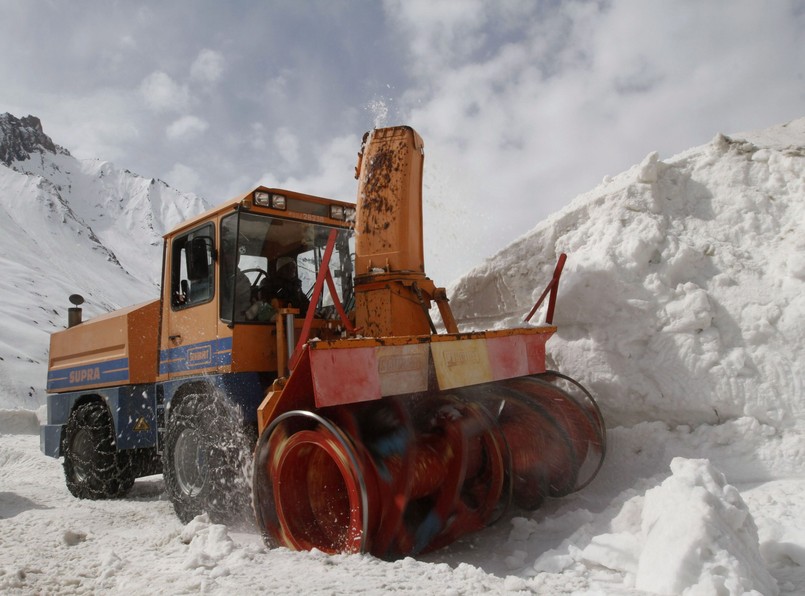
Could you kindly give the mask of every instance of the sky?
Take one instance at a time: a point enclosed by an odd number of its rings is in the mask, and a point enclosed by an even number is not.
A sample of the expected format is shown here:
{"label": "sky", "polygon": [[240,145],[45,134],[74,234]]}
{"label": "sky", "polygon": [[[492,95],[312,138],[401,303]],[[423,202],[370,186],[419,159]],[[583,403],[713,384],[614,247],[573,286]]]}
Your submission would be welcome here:
{"label": "sky", "polygon": [[247,1],[177,0],[170,2],[0,0],[0,112],[40,117],[46,133],[79,158],[101,158],[218,203],[261,184],[353,201],[357,188],[353,173],[362,133],[374,127],[409,123],[425,139],[425,269],[438,285],[448,284],[587,190],[658,151],[663,159],[722,134],[759,129],[805,116],[805,2],[798,0],[651,1],[463,0],[365,0]]}

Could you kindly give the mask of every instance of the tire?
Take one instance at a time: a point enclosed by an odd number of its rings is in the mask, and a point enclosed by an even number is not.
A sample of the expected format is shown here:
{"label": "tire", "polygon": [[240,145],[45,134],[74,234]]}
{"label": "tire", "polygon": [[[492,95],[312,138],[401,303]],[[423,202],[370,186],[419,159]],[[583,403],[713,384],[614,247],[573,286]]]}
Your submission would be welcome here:
{"label": "tire", "polygon": [[100,402],[91,402],[79,406],[72,411],[68,420],[65,431],[64,454],[64,468],[66,483],[69,491],[76,497],[84,499],[103,499],[123,496],[134,484],[135,477],[129,454],[116,449],[114,432],[110,415],[105,405]]}
{"label": "tire", "polygon": [[213,523],[253,524],[250,501],[251,491],[249,482],[253,443],[250,434],[245,430],[239,410],[224,398],[203,394],[186,396],[169,416],[163,453],[163,475],[167,493],[180,520],[185,523],[206,512]]}

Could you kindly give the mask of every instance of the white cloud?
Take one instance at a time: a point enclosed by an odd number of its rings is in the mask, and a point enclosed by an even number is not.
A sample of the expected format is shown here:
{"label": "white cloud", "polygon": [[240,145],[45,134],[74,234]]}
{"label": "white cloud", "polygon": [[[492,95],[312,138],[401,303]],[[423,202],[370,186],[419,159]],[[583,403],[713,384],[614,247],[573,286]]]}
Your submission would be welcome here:
{"label": "white cloud", "polygon": [[192,192],[199,193],[200,179],[198,172],[191,167],[181,163],[176,163],[165,176],[165,181],[175,188],[182,192]]}
{"label": "white cloud", "polygon": [[249,144],[251,148],[258,152],[264,152],[266,148],[265,133],[265,126],[260,122],[252,122],[248,127],[251,132]]}
{"label": "white cloud", "polygon": [[[594,186],[606,174],[619,173],[657,148],[663,157],[708,140],[718,131],[731,132],[775,124],[784,110],[793,118],[801,115],[804,54],[801,26],[788,2],[762,6],[750,1],[680,4],[637,0],[615,0],[606,4],[586,2],[538,3],[486,3],[471,15],[449,2],[387,0],[387,17],[408,39],[410,73],[415,80],[402,99],[409,121],[426,140],[426,179],[466,207],[466,216],[458,218],[435,209],[433,248],[448,255],[452,248],[441,240],[465,233],[480,239],[465,248],[464,263],[479,262],[582,192]],[[443,178],[462,181],[463,193],[453,193],[431,177],[434,166]],[[469,215],[487,213],[490,201],[505,206],[492,217]]]}
{"label": "white cloud", "polygon": [[191,66],[190,74],[192,79],[204,83],[214,83],[218,81],[223,74],[225,61],[222,54],[216,51],[203,48]]}
{"label": "white cloud", "polygon": [[262,175],[260,183],[269,186],[291,189],[297,191],[320,196],[325,196],[340,200],[354,202],[356,194],[356,182],[353,177],[357,151],[360,146],[360,137],[356,135],[345,135],[331,140],[327,143],[322,145],[316,153],[316,161],[306,170],[310,173],[302,177],[281,177],[273,172],[268,172]]}
{"label": "white cloud", "polygon": [[136,109],[130,93],[121,91],[99,90],[80,96],[66,96],[60,93],[55,93],[51,96],[43,95],[39,98],[47,107],[33,106],[28,105],[9,110],[19,116],[31,113],[41,118],[45,132],[57,143],[65,147],[77,158],[98,159],[113,161],[124,167],[130,167],[126,160],[129,148],[141,141],[144,132],[131,115]]}
{"label": "white cloud", "polygon": [[298,165],[300,145],[299,140],[296,135],[294,135],[292,131],[285,127],[280,127],[274,134],[274,145],[284,162],[292,167]]}
{"label": "white cloud", "polygon": [[187,115],[181,117],[169,125],[165,133],[169,139],[176,140],[187,139],[196,137],[206,131],[209,125],[206,121],[192,115]]}
{"label": "white cloud", "polygon": [[175,111],[181,111],[185,110],[189,102],[189,93],[187,87],[176,83],[169,75],[161,71],[156,71],[147,76],[142,82],[140,86],[140,92],[148,106],[152,109],[158,112]]}
{"label": "white cloud", "polygon": [[385,5],[387,14],[391,14],[407,35],[413,38],[411,43],[407,45],[417,69],[429,73],[434,73],[453,64],[462,62],[471,56],[483,41],[482,29],[488,14],[484,0],[466,0],[459,2],[424,0],[386,0]]}
{"label": "white cloud", "polygon": [[135,39],[130,35],[122,35],[119,39],[119,44],[121,48],[130,49],[137,49],[137,43]]}

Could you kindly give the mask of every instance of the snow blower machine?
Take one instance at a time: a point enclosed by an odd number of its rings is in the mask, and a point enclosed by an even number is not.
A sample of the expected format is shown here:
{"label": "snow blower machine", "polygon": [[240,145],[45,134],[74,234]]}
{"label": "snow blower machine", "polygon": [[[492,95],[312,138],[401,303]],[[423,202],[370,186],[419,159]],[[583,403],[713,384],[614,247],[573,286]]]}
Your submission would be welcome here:
{"label": "snow blower machine", "polygon": [[[423,141],[411,127],[376,129],[365,136],[356,171],[359,182],[355,228],[354,321],[339,307],[340,319],[351,338],[305,342],[304,330],[290,361],[291,375],[279,379],[258,410],[260,436],[254,455],[253,501],[258,523],[269,543],[328,552],[370,552],[381,557],[407,556],[439,548],[498,519],[510,504],[529,510],[537,508],[545,497],[566,495],[588,484],[601,466],[605,449],[605,430],[601,414],[591,395],[574,379],[545,369],[545,343],[557,328],[550,325],[483,332],[459,332],[443,288],[437,288],[425,274],[422,233],[422,190]],[[564,255],[539,302],[550,292],[547,319],[551,322]],[[328,267],[321,266],[311,302],[328,279]],[[439,334],[429,312],[435,302],[445,331]]]}
{"label": "snow blower machine", "polygon": [[165,236],[162,295],[159,299],[82,321],[80,295],[71,295],[70,327],[52,335],[48,371],[48,420],[41,430],[42,451],[63,458],[67,488],[80,499],[124,496],[138,477],[163,472],[166,492],[184,523],[205,512],[216,522],[239,510],[252,510],[267,544],[332,553],[368,553],[388,559],[435,550],[496,521],[511,507],[534,510],[548,497],[564,496],[587,485],[599,471],[605,452],[605,425],[593,397],[575,379],[545,369],[546,342],[556,330],[552,321],[564,255],[529,318],[548,297],[546,324],[485,331],[459,332],[445,293],[425,275],[422,230],[423,139],[409,127],[390,127],[367,132],[359,155],[357,204],[261,186],[176,227]]}

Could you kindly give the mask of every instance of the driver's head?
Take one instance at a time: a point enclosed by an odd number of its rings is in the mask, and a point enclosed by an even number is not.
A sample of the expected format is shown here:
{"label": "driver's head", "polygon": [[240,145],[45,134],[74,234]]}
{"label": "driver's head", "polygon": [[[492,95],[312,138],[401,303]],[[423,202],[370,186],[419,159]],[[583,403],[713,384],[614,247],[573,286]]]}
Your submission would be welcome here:
{"label": "driver's head", "polygon": [[280,279],[287,280],[295,280],[298,278],[296,261],[288,257],[283,257],[277,261],[277,275]]}

